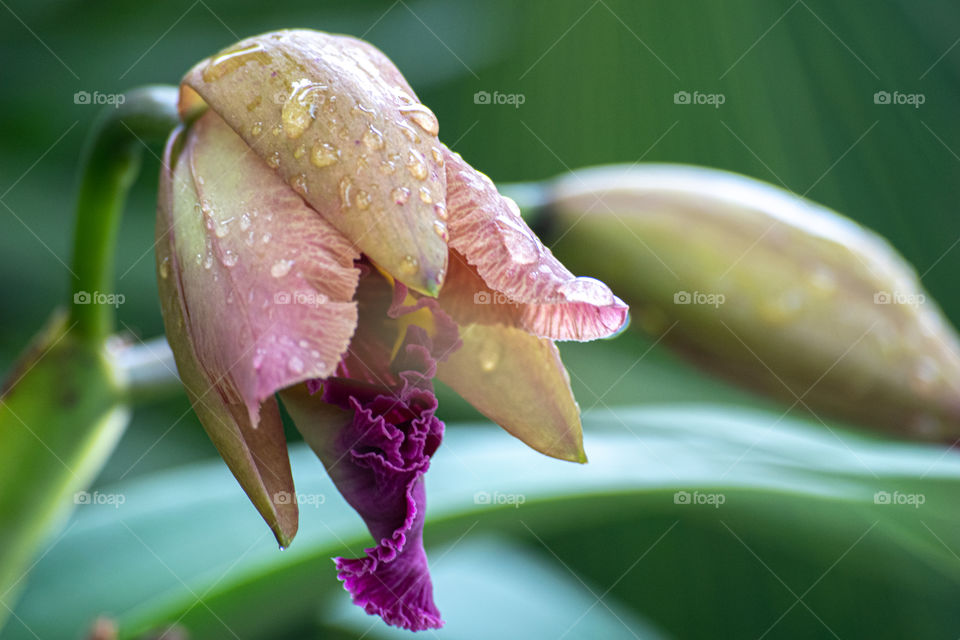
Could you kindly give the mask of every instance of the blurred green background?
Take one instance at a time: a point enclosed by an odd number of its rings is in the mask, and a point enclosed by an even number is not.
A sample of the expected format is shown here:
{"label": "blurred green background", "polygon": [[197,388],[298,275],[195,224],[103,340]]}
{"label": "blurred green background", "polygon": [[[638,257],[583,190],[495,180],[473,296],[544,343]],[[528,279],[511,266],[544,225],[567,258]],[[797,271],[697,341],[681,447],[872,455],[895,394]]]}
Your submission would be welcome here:
{"label": "blurred green background", "polygon": [[[954,274],[960,269],[960,196],[960,128],[960,5],[949,0],[752,0],[442,1],[263,2],[202,0],[155,3],[18,1],[0,1],[0,336],[0,363],[6,368],[54,307],[66,299],[77,159],[97,107],[74,103],[76,91],[115,93],[146,83],[175,83],[192,64],[243,37],[283,27],[312,28],[360,36],[385,50],[440,120],[442,140],[497,182],[541,180],[583,166],[619,162],[681,162],[734,170],[793,190],[844,213],[887,237],[922,274],[923,283],[955,325],[960,319]],[[700,618],[740,615],[742,624],[722,626],[757,638],[794,599],[712,515],[699,524],[670,511],[668,501],[644,514],[640,501],[634,520],[597,517],[597,526],[564,536],[561,515],[544,515],[536,529],[554,530],[548,554],[508,513],[501,528],[515,536],[505,551],[474,545],[455,562],[469,572],[470,560],[503,553],[504,564],[530,562],[563,573],[570,598],[602,593],[670,522],[682,522],[669,552],[644,572],[649,582],[629,579],[613,594],[624,609],[608,613],[628,620],[601,633],[604,620],[594,621],[597,637],[643,636],[644,618],[656,620],[668,637],[712,637],[710,624],[695,625],[662,602],[692,592],[718,600],[689,616]],[[582,408],[700,403],[778,411],[778,406],[707,378],[633,332],[614,341],[562,347]],[[142,407],[97,485],[121,484],[216,455],[183,398]],[[157,159],[148,154],[123,222],[117,254],[118,292],[126,295],[117,326],[142,339],[161,334],[152,252]],[[898,609],[895,594],[874,604],[895,609],[907,628],[932,615],[944,616],[918,637],[938,637],[947,629],[960,630],[960,619],[945,594],[956,595],[959,581],[940,585],[917,578],[936,593],[921,613]],[[798,605],[767,637],[833,637],[813,612]],[[797,597],[846,548],[838,542],[816,566],[799,559]],[[786,527],[805,507],[801,500],[790,517],[740,515],[762,539],[770,520]],[[676,91],[724,94],[721,107],[675,104]],[[922,106],[874,104],[877,91],[924,94]],[[452,422],[477,418],[465,404],[446,394],[441,402],[443,417]],[[523,94],[521,106],[476,103],[477,91]],[[163,570],[142,546],[127,564],[143,574]],[[226,484],[248,530],[261,533],[238,488]],[[641,539],[625,564],[598,551],[631,544]],[[290,637],[319,637],[311,619],[297,619]],[[858,577],[818,586],[837,594],[858,588]],[[214,539],[223,532],[215,519],[192,534]],[[693,558],[728,560],[712,574]],[[319,561],[316,580],[330,582],[333,567]],[[57,608],[56,596],[33,591],[27,596]],[[13,620],[2,637],[31,637]],[[862,637],[878,637],[895,628],[882,623]],[[772,547],[769,552],[789,564],[792,552]],[[750,589],[739,593],[722,579],[726,575]],[[76,589],[83,590],[83,574],[66,574]],[[552,578],[546,573],[534,588],[549,591]],[[495,442],[510,447],[508,437],[490,430]],[[332,590],[328,600],[346,602],[346,595]],[[691,587],[708,575],[713,587]],[[438,546],[458,539],[438,533]],[[858,636],[855,624],[839,637]],[[665,559],[688,557],[680,567]],[[953,552],[944,561],[960,564]]]}

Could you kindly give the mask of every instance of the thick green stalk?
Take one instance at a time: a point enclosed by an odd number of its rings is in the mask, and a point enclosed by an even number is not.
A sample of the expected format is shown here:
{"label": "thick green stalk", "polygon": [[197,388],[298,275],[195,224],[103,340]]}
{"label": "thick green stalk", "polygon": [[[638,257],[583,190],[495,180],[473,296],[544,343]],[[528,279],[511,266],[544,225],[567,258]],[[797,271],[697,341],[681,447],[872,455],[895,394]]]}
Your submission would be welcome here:
{"label": "thick green stalk", "polygon": [[113,328],[114,307],[108,304],[97,304],[95,294],[113,294],[114,270],[114,252],[117,232],[128,192],[139,171],[142,153],[148,144],[162,142],[179,121],[177,111],[177,89],[169,86],[148,86],[124,93],[124,101],[118,107],[104,109],[91,132],[84,155],[77,202],[74,248],[72,269],[75,275],[71,288],[71,320],[77,323],[74,330],[83,338],[96,342],[105,340]]}

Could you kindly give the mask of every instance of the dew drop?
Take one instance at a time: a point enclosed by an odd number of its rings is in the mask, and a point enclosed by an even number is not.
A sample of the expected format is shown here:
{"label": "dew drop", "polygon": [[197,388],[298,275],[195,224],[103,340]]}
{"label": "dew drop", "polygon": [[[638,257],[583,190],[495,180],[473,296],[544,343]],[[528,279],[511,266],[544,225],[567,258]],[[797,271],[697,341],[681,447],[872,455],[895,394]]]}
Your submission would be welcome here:
{"label": "dew drop", "polygon": [[260,42],[249,46],[222,53],[212,58],[202,72],[203,82],[213,82],[232,72],[250,61],[256,61],[262,64],[269,64],[272,59]]}
{"label": "dew drop", "polygon": [[412,275],[416,273],[419,268],[419,262],[417,258],[408,254],[403,259],[400,265],[400,270],[407,275]]}
{"label": "dew drop", "polygon": [[293,260],[283,260],[283,259],[275,262],[272,266],[270,272],[272,277],[276,278],[280,278],[288,274],[291,269],[294,262]]}
{"label": "dew drop", "polygon": [[169,256],[165,256],[160,263],[158,268],[161,278],[166,279],[169,274]]}
{"label": "dew drop", "polygon": [[251,225],[251,221],[250,216],[247,212],[241,215],[239,226],[241,231],[247,231]]}
{"label": "dew drop", "polygon": [[272,234],[270,232],[266,232],[261,236],[261,241],[265,244],[269,243],[272,238]]}
{"label": "dew drop", "polygon": [[305,145],[301,144],[295,150],[293,155],[295,159],[299,159],[306,153],[306,149]]}
{"label": "dew drop", "polygon": [[374,151],[380,150],[384,148],[384,141],[382,133],[372,125],[369,125],[368,129],[363,133],[362,138],[364,144],[369,150]]}
{"label": "dew drop", "polygon": [[316,106],[323,103],[323,97],[322,92],[327,86],[304,79],[294,83],[292,92],[283,105],[281,113],[281,120],[284,131],[289,139],[295,139],[300,137],[312,123],[316,115]]}
{"label": "dew drop", "polygon": [[395,187],[391,192],[391,197],[394,202],[398,205],[403,205],[409,200],[410,194],[410,190],[405,187]]}
{"label": "dew drop", "polygon": [[339,149],[328,143],[316,143],[313,147],[311,153],[311,163],[318,168],[322,168],[333,164],[337,162],[340,154]]}
{"label": "dew drop", "polygon": [[521,218],[521,211],[518,205],[513,199],[508,196],[503,196],[503,200],[505,201],[508,208],[512,214],[516,217]]}
{"label": "dew drop", "polygon": [[501,345],[495,341],[491,340],[484,343],[479,355],[479,365],[482,372],[489,373],[495,370],[500,362],[501,354]]}
{"label": "dew drop", "polygon": [[292,356],[288,361],[288,369],[295,374],[299,374],[303,372],[304,368],[304,363],[300,358],[296,356]]}
{"label": "dew drop", "polygon": [[341,208],[346,209],[351,206],[351,190],[353,185],[349,177],[344,176],[339,182],[339,189],[341,204]]}
{"label": "dew drop", "polygon": [[435,162],[437,163],[438,167],[443,168],[444,164],[444,160],[442,151],[436,147],[432,147],[431,152]]}
{"label": "dew drop", "polygon": [[266,162],[271,168],[276,169],[280,166],[280,155],[279,151],[275,151],[267,158]]}
{"label": "dew drop", "polygon": [[433,228],[436,234],[445,242],[448,240],[448,233],[446,224],[439,220],[433,221]]}
{"label": "dew drop", "polygon": [[400,107],[399,110],[403,113],[426,133],[432,136],[437,136],[439,132],[439,124],[437,119],[433,112],[427,107],[421,104],[414,104]]}
{"label": "dew drop", "polygon": [[444,221],[448,220],[448,215],[446,206],[442,203],[436,203],[434,206],[434,211],[438,219]]}
{"label": "dew drop", "polygon": [[226,250],[223,255],[222,262],[226,267],[232,267],[236,265],[238,261],[238,255],[234,252],[230,250]]}
{"label": "dew drop", "polygon": [[410,142],[415,144],[420,142],[420,138],[415,129],[407,122],[403,120],[400,120],[396,122],[397,125]]}
{"label": "dew drop", "polygon": [[421,201],[426,204],[431,204],[433,201],[430,192],[429,188],[425,186],[420,188],[419,192],[419,196]]}
{"label": "dew drop", "polygon": [[213,253],[208,250],[204,258],[203,267],[206,269],[211,269],[213,264]]}
{"label": "dew drop", "polygon": [[308,190],[305,174],[301,173],[291,178],[291,179],[289,184],[294,191],[301,195],[305,195]]}
{"label": "dew drop", "polygon": [[418,150],[411,149],[408,155],[406,166],[413,177],[419,180],[426,180],[428,173],[427,168],[422,155]]}
{"label": "dew drop", "polygon": [[255,137],[259,136],[262,132],[262,122],[257,122],[250,128],[250,134]]}
{"label": "dew drop", "polygon": [[306,339],[302,339],[298,341],[298,346],[305,349],[309,347],[309,343]]}
{"label": "dew drop", "polygon": [[356,197],[356,204],[359,210],[366,210],[370,205],[371,201],[371,197],[366,191],[362,190],[358,190]]}

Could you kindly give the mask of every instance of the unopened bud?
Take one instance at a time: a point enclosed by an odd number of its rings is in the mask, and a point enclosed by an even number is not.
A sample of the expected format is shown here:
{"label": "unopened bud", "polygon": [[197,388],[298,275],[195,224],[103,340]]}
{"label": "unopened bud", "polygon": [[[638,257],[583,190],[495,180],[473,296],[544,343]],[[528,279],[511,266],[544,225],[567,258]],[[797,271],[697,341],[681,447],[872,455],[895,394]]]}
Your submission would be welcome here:
{"label": "unopened bud", "polygon": [[960,360],[957,336],[908,263],[880,236],[828,209],[766,183],[722,171],[670,165],[649,165],[641,167],[601,167],[561,177],[550,187],[550,223],[566,234],[553,250],[573,268],[610,282],[633,308],[634,322],[713,372],[817,414],[823,412],[913,437],[941,439],[960,437]]}

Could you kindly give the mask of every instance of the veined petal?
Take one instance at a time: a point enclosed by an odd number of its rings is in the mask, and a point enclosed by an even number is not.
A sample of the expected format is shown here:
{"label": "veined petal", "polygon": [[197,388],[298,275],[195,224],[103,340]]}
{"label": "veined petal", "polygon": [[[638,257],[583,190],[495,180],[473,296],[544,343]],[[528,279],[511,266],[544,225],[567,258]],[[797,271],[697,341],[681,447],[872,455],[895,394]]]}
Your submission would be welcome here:
{"label": "veined petal", "polygon": [[586,462],[579,411],[571,389],[568,376],[556,347],[551,340],[534,336],[521,329],[499,325],[475,324],[459,328],[463,346],[451,354],[447,361],[439,364],[438,377],[486,416],[537,451],[556,458],[577,462]]}
{"label": "veined petal", "polygon": [[[435,296],[446,272],[447,246],[437,229],[437,209],[442,206],[446,191],[443,152],[437,139],[438,121],[431,111],[421,104],[400,73],[383,53],[361,40],[306,30],[289,30],[265,34],[244,40],[193,68],[183,79],[240,135],[251,148],[293,186],[301,196],[375,263],[415,290]],[[182,107],[192,112],[197,106],[187,90]]]}
{"label": "veined petal", "polygon": [[180,278],[189,333],[199,361],[228,403],[241,402],[247,407],[252,425],[256,425],[259,405],[279,389],[309,379],[326,377],[334,371],[352,336],[357,320],[356,305],[352,300],[360,272],[352,264],[359,255],[344,238],[271,171],[216,114],[210,110],[193,124],[173,172],[173,205],[167,227],[157,230],[171,241],[178,268],[170,270]]}
{"label": "veined petal", "polygon": [[[539,336],[563,340],[590,340],[610,335],[618,330],[626,320],[627,306],[603,283],[592,278],[576,277],[561,264],[525,224],[515,203],[501,195],[488,177],[475,170],[458,155],[445,148],[447,177],[447,207],[449,214],[449,244],[452,249],[447,283],[442,292],[441,303],[461,323],[486,322],[496,317],[499,322],[520,327]],[[470,287],[469,273],[471,266],[479,277]],[[449,282],[456,277],[461,284],[456,286]]]}
{"label": "veined petal", "polygon": [[[160,177],[156,255],[161,305],[167,336],[175,357],[179,374],[191,403],[204,428],[252,502],[272,529],[279,544],[284,547],[289,545],[296,533],[298,524],[297,502],[279,498],[295,494],[284,434],[276,401],[271,397],[261,406],[259,427],[254,427],[246,406],[239,401],[236,389],[229,388],[231,381],[212,377],[210,371],[198,360],[185,296],[179,255],[175,249],[175,235],[169,232],[175,200],[192,207],[194,196],[187,189],[174,189],[174,177],[165,169]],[[179,144],[183,132],[178,130],[169,138],[163,164],[168,168],[173,160],[173,151]]]}

